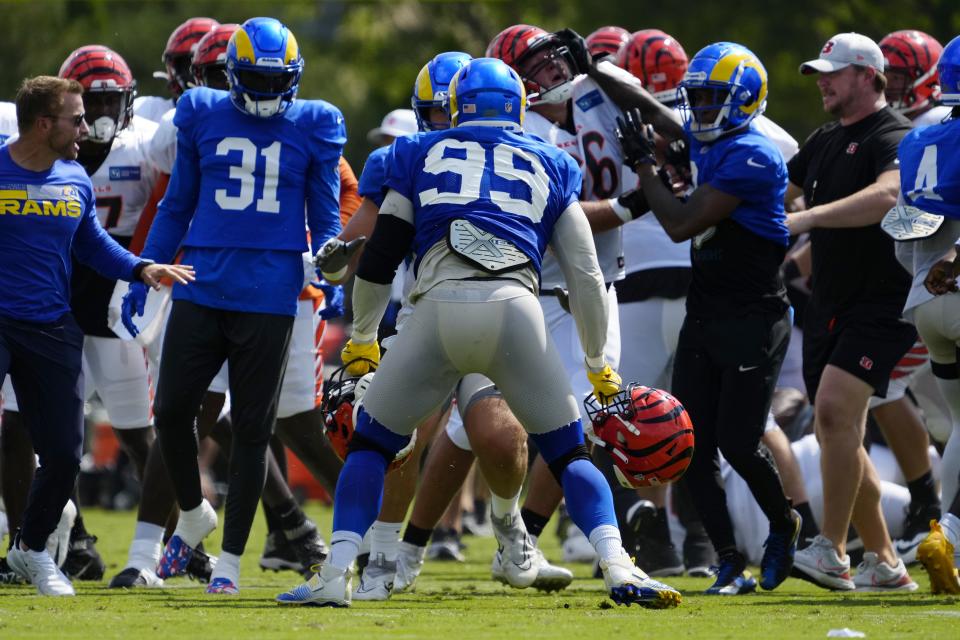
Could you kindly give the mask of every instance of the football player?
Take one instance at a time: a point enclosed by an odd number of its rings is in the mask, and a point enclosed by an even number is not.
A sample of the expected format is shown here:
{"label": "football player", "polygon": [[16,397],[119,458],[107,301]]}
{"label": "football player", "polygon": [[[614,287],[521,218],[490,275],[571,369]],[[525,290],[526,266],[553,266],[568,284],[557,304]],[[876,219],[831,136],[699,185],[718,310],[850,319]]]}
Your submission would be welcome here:
{"label": "football player", "polygon": [[[303,286],[304,210],[315,250],[339,231],[339,161],[346,134],[341,113],[324,101],[295,100],[304,63],[294,35],[275,18],[251,18],[232,35],[227,50],[228,93],[200,87],[180,97],[174,122],[178,131],[176,166],[143,251],[145,257],[172,255],[182,243],[186,257],[204,264],[208,276],[194,292],[175,286],[173,306],[165,335],[155,407],[159,440],[182,514],[157,569],[161,578],[183,573],[198,543],[217,526],[216,514],[201,494],[193,421],[209,383],[225,361],[230,361],[233,442],[223,550],[206,592],[216,594],[239,593],[239,565],[263,485],[267,448],[276,415],[278,397],[300,290]],[[147,291],[132,286],[123,303],[124,321],[136,332],[131,316],[143,311]]]}
{"label": "football player", "polygon": [[761,565],[761,587],[774,590],[789,575],[802,521],[789,504],[773,461],[759,449],[774,388],[790,336],[789,306],[779,271],[789,239],[783,202],[787,179],[783,156],[771,141],[750,126],[766,106],[767,72],[754,54],[741,45],[723,42],[706,46],[691,60],[680,87],[695,187],[687,200],[677,199],[656,174],[656,151],[651,131],[640,122],[639,110],[630,110],[620,124],[621,140],[650,208],[671,239],[678,242],[692,239],[691,258],[693,273],[675,359],[672,388],[696,424],[697,448],[685,479],[720,560],[716,579],[706,594],[734,595],[755,590],[757,583],[745,570],[747,561],[737,549],[734,530],[718,471],[720,452],[748,484],[769,521],[770,531]]}
{"label": "football player", "polygon": [[933,235],[913,242],[900,242],[896,244],[897,256],[913,275],[913,283],[906,302],[904,316],[913,322],[930,352],[933,373],[950,408],[953,428],[944,452],[942,468],[942,501],[948,508],[939,521],[931,520],[929,535],[918,545],[917,556],[929,574],[933,593],[960,593],[956,569],[960,544],[960,380],[957,358],[960,342],[957,321],[960,316],[960,297],[956,283],[958,273],[957,246],[960,242],[960,163],[956,142],[960,133],[960,36],[949,42],[938,62],[942,104],[951,110],[949,117],[940,124],[914,129],[902,141],[899,147],[901,198],[903,204],[943,217],[942,225]]}
{"label": "football player", "polygon": [[594,59],[598,59],[608,55],[612,59],[616,57],[621,47],[626,44],[631,35],[629,31],[619,26],[605,26],[597,29],[584,38],[584,40],[589,52]]}
{"label": "football player", "polygon": [[622,548],[607,483],[591,463],[585,448],[577,401],[567,383],[531,372],[556,371],[561,365],[534,295],[539,283],[539,266],[548,241],[559,256],[571,286],[571,308],[581,328],[591,386],[601,400],[618,392],[620,380],[603,358],[607,313],[603,280],[578,199],[582,174],[567,154],[522,133],[526,95],[519,76],[499,60],[479,59],[466,64],[451,81],[449,103],[452,129],[399,139],[393,144],[386,183],[388,189],[372,237],[361,258],[354,286],[355,330],[342,355],[354,374],[363,374],[381,359],[376,333],[397,265],[413,249],[418,277],[411,294],[414,313],[382,360],[361,405],[350,451],[337,486],[330,558],[310,581],[278,596],[279,603],[348,606],[350,599],[348,576],[363,534],[375,519],[387,465],[409,442],[413,429],[448,397],[457,381],[468,373],[482,373],[495,382],[516,415],[526,427],[565,490],[569,511],[581,530],[588,531],[597,550],[608,593],[616,602],[662,608],[678,605],[680,593],[643,575]]}

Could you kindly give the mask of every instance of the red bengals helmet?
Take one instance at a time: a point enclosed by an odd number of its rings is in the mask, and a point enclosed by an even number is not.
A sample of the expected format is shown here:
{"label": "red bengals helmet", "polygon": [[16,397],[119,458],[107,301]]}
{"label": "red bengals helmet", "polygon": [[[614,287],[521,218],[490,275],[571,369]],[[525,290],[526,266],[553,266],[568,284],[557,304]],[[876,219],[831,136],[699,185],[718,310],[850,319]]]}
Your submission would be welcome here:
{"label": "red bengals helmet", "polygon": [[617,64],[639,79],[654,98],[663,103],[673,103],[676,99],[676,90],[688,67],[688,57],[680,43],[669,35],[657,29],[646,29],[633,33],[617,55]]}
{"label": "red bengals helmet", "polygon": [[601,406],[592,394],[584,402],[593,430],[590,440],[609,451],[614,463],[614,470],[621,485],[630,488],[666,485],[680,478],[690,464],[694,450],[694,437],[693,426],[688,413],[676,398],[661,390],[636,384],[631,384],[618,394],[608,406]]}
{"label": "red bengals helmet", "polygon": [[[334,451],[341,460],[345,460],[354,431],[360,404],[375,373],[368,373],[361,377],[351,377],[346,374],[346,364],[332,373],[321,406],[321,413],[324,419],[325,433]],[[416,431],[414,431],[409,444],[397,454],[387,469],[388,472],[401,467],[409,458],[416,444]]]}
{"label": "red bengals helmet", "polygon": [[87,139],[100,144],[111,143],[116,134],[131,122],[133,111],[133,103],[136,93],[136,83],[126,62],[119,54],[102,45],[89,45],[75,49],[63,63],[58,73],[59,77],[76,80],[84,87],[83,99],[87,122],[90,129]]}
{"label": "red bengals helmet", "polygon": [[617,26],[604,26],[590,33],[585,39],[586,44],[590,53],[594,58],[598,58],[602,56],[608,56],[615,57],[621,46],[629,39],[630,35],[629,31]]}
{"label": "red bengals helmet", "polygon": [[228,80],[226,72],[226,55],[227,45],[234,32],[240,28],[239,24],[230,23],[218,25],[204,35],[197,43],[192,58],[191,68],[194,81],[198,86],[205,86],[217,89],[228,89]]}
{"label": "red bengals helmet", "polygon": [[195,48],[201,38],[219,24],[216,20],[204,17],[196,17],[187,20],[177,27],[169,37],[162,58],[166,69],[165,76],[168,82],[168,89],[177,98],[185,91],[193,85],[193,77],[191,72],[192,56]]}
{"label": "red bengals helmet", "polygon": [[888,34],[878,43],[885,58],[885,72],[888,82],[885,92],[887,100],[894,109],[904,114],[920,110],[937,101],[940,95],[939,79],[937,71],[937,65],[943,50],[942,45],[933,37],[923,32],[915,30],[902,30]]}
{"label": "red bengals helmet", "polygon": [[[538,27],[524,24],[509,27],[500,32],[491,42],[486,51],[486,57],[496,58],[501,60],[516,71],[524,81],[528,105],[532,106],[538,103],[561,104],[567,101],[572,95],[572,82],[576,66],[566,45],[562,44],[555,34],[549,33]],[[546,80],[546,86],[534,79]]]}

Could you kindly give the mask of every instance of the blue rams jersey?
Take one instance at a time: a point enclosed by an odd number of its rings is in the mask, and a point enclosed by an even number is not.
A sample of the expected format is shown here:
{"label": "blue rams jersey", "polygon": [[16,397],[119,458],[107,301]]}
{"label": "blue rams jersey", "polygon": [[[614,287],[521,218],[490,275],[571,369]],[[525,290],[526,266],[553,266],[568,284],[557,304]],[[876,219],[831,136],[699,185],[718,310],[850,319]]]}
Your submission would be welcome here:
{"label": "blue rams jersey", "polygon": [[385,196],[384,186],[386,179],[386,163],[392,146],[383,146],[371,152],[367,159],[359,179],[358,192],[361,197],[367,198],[374,202],[379,209]]}
{"label": "blue rams jersey", "polygon": [[901,142],[899,148],[901,191],[906,202],[924,211],[952,218],[960,219],[960,134],[960,120],[952,119],[944,123],[915,129],[906,135]]}
{"label": "blue rams jersey", "polygon": [[732,219],[751,232],[785,246],[789,241],[784,205],[784,197],[788,180],[788,175],[783,156],[774,144],[751,125],[749,130],[741,134],[724,137],[712,143],[705,144],[688,135],[691,148],[691,162],[695,185],[709,184],[716,189],[739,198],[741,202],[731,215]]}
{"label": "blue rams jersey", "polygon": [[36,172],[22,168],[11,159],[8,145],[0,149],[0,274],[0,315],[20,320],[45,323],[55,321],[70,310],[71,251],[79,261],[92,267],[102,275],[112,279],[130,279],[139,260],[109,237],[97,220],[92,183],[78,162],[57,160],[48,171]]}
{"label": "blue rams jersey", "polygon": [[174,297],[209,306],[232,310],[295,315],[304,274],[301,255],[307,248],[305,226],[309,226],[313,251],[339,232],[339,161],[346,135],[342,116],[337,108],[323,101],[296,100],[281,116],[260,119],[237,110],[225,91],[196,87],[178,99],[174,121],[177,128],[177,155],[171,180],[152,227],[142,255],[160,261],[169,261],[182,243],[185,263],[195,266],[198,280],[188,286],[175,286]]}
{"label": "blue rams jersey", "polygon": [[447,235],[450,222],[463,218],[480,229],[511,243],[530,258],[539,274],[542,256],[551,237],[554,224],[564,210],[579,199],[582,177],[579,167],[569,155],[537,138],[492,127],[466,126],[442,131],[424,133],[398,139],[393,143],[387,167],[386,187],[395,190],[413,203],[415,214],[414,250],[419,261],[431,247]]}

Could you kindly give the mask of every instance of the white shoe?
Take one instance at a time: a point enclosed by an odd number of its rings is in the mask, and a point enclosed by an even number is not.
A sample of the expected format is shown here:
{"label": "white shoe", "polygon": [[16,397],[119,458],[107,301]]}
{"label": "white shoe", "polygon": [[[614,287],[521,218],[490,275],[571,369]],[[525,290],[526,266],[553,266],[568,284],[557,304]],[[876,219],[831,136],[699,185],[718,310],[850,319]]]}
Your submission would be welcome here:
{"label": "white shoe", "polygon": [[791,575],[808,581],[819,586],[833,590],[854,590],[856,586],[850,576],[850,558],[846,555],[842,558],[837,554],[832,541],[821,535],[817,535],[809,546],[795,553],[793,569]]}
{"label": "white shoe", "polygon": [[903,560],[898,558],[897,564],[893,566],[881,561],[875,552],[865,552],[863,560],[858,566],[858,571],[853,580],[857,591],[916,591],[919,587],[910,577],[905,567]]}
{"label": "white shoe", "polygon": [[562,545],[563,558],[563,562],[568,563],[578,562],[589,563],[594,563],[597,559],[596,551],[585,535],[580,530],[576,525],[570,524],[567,530],[567,536]]}
{"label": "white shoe", "polygon": [[46,550],[39,552],[20,550],[19,540],[16,540],[14,545],[8,552],[7,561],[12,570],[35,585],[40,595],[55,596],[74,596],[75,592],[71,582],[59,569],[50,555]]}
{"label": "white shoe", "polygon": [[396,564],[396,572],[393,584],[393,593],[411,592],[415,591],[415,582],[422,569],[426,552],[426,547],[419,547],[406,542],[400,542]]}
{"label": "white shoe", "polygon": [[393,589],[395,577],[397,573],[397,561],[386,561],[383,553],[378,553],[376,559],[368,563],[362,573],[358,584],[352,595],[354,600],[365,601],[384,601],[388,600]]}
{"label": "white shoe", "polygon": [[349,607],[351,600],[351,577],[348,570],[342,570],[325,563],[307,582],[301,584],[289,591],[278,595],[275,600],[280,604],[337,607]]}
{"label": "white shoe", "polygon": [[535,547],[522,522],[516,514],[508,514],[501,519],[491,516],[490,520],[499,546],[494,556],[491,568],[493,579],[516,588],[528,588],[536,580],[539,568],[534,561],[534,553]]}
{"label": "white shoe", "polygon": [[[531,553],[531,560],[537,572],[534,580],[530,586],[540,591],[549,592],[563,590],[573,581],[573,575],[568,569],[550,564],[539,549],[534,547]],[[498,551],[494,556],[492,571],[493,579],[504,584],[510,584],[502,567],[502,554]]]}
{"label": "white shoe", "polygon": [[621,555],[613,561],[607,562],[601,561],[599,565],[603,575],[604,582],[611,599],[618,604],[629,604],[636,603],[648,608],[655,608],[659,609],[676,607],[682,602],[681,594],[675,589],[650,577],[635,565],[625,551],[621,549]]}
{"label": "white shoe", "polygon": [[56,528],[47,539],[46,550],[54,560],[58,567],[61,567],[66,559],[69,550],[70,542],[70,534],[77,516],[77,510],[72,500],[67,500]]}

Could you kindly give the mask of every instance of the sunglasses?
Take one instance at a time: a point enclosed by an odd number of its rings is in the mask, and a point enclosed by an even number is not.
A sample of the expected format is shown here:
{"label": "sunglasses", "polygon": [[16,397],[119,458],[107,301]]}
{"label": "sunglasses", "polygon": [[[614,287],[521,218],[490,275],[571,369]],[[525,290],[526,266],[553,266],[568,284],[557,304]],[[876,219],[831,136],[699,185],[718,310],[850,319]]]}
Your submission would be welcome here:
{"label": "sunglasses", "polygon": [[67,120],[72,122],[74,128],[80,128],[85,118],[85,114],[81,114],[74,116],[62,116],[48,114],[41,117],[44,117],[59,120]]}

